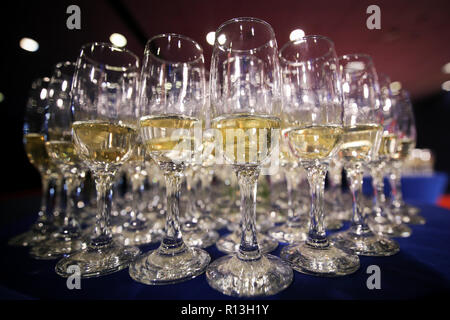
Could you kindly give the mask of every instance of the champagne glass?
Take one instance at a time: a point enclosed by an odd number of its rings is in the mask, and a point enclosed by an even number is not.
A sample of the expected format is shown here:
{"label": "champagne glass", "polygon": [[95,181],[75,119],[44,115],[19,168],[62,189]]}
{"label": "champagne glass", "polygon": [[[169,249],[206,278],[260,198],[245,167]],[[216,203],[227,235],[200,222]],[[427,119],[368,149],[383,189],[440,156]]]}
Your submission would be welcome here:
{"label": "champagne glass", "polygon": [[110,227],[112,188],[116,174],[124,163],[132,156],[137,134],[136,113],[136,94],[138,81],[139,63],[137,56],[128,50],[115,47],[105,43],[90,43],[82,47],[78,58],[71,91],[72,97],[72,111],[73,115],[72,134],[76,153],[94,175],[97,193],[97,213],[94,231],[86,248],[60,260],[55,267],[57,273],[64,277],[70,277],[73,265],[77,265],[83,278],[100,276],[112,273],[125,268],[141,252],[135,247],[124,247],[113,239]]}
{"label": "champagne glass", "polygon": [[40,242],[48,238],[55,229],[53,224],[54,218],[50,210],[50,204],[47,199],[51,199],[48,196],[49,184],[51,181],[51,176],[58,170],[50,160],[45,149],[46,131],[46,117],[48,110],[48,87],[50,82],[50,78],[46,77],[33,81],[26,106],[23,130],[23,140],[26,153],[28,158],[31,163],[39,172],[41,177],[42,189],[41,203],[37,221],[32,225],[31,229],[10,239],[7,243],[12,246],[30,246]]}
{"label": "champagne glass", "polygon": [[359,255],[382,256],[393,255],[399,251],[399,246],[394,240],[374,234],[367,225],[363,214],[359,196],[362,190],[362,186],[364,166],[377,157],[383,131],[382,123],[383,119],[380,108],[378,80],[373,61],[370,56],[362,54],[352,54],[339,57],[339,67],[342,77],[342,86],[344,97],[344,132],[339,153],[340,158],[344,163],[348,178],[353,200],[353,214],[351,226],[345,231],[334,234],[331,238],[336,247],[349,249]]}
{"label": "champagne glass", "polygon": [[265,296],[275,294],[286,288],[293,281],[293,270],[279,258],[268,254],[261,254],[256,233],[256,205],[257,181],[263,164],[267,161],[273,162],[272,153],[277,156],[281,111],[279,66],[277,45],[273,29],[267,22],[253,18],[235,18],[224,23],[217,29],[210,71],[211,127],[215,129],[215,148],[216,156],[221,155],[227,164],[232,165],[237,177],[241,195],[241,233],[239,250],[216,260],[208,266],[206,274],[209,285],[224,294],[236,296]]}
{"label": "champagne glass", "polygon": [[197,148],[201,148],[204,110],[206,101],[205,90],[205,73],[203,51],[199,44],[190,38],[176,34],[162,34],[154,37],[147,42],[141,76],[140,102],[140,134],[147,152],[155,161],[163,172],[166,182],[167,210],[166,217],[165,234],[159,248],[143,255],[130,266],[129,274],[136,281],[152,285],[175,283],[191,279],[203,273],[210,261],[209,253],[199,248],[187,247],[182,238],[179,217],[179,207],[181,183],[186,166],[192,163],[195,159]]}
{"label": "champagne glass", "polygon": [[390,209],[386,206],[386,198],[384,192],[384,177],[387,165],[398,148],[396,135],[398,132],[398,122],[394,113],[392,94],[390,87],[390,79],[385,75],[379,74],[380,95],[381,109],[383,113],[383,133],[378,157],[372,160],[369,164],[372,178],[373,194],[373,207],[369,216],[368,215],[367,223],[372,230],[379,234],[391,237],[409,237],[412,231],[407,225],[402,223],[401,218],[399,219],[391,213]]}
{"label": "champagne glass", "polygon": [[398,123],[398,131],[397,135],[398,143],[398,149],[394,154],[391,162],[389,166],[389,179],[392,191],[391,208],[393,214],[401,218],[404,223],[413,224],[425,224],[426,221],[424,217],[419,214],[419,209],[404,202],[403,199],[401,187],[401,169],[406,159],[414,148],[416,143],[416,134],[415,121],[409,94],[406,90],[402,89],[394,93],[394,107]]}
{"label": "champagne glass", "polygon": [[338,67],[338,61],[332,40],[315,34],[284,45],[280,52],[283,80],[283,104],[285,117],[283,133],[288,139],[291,152],[298,160],[300,165],[305,169],[310,188],[311,204],[310,219],[308,236],[305,242],[284,247],[280,255],[297,271],[311,275],[332,277],[345,275],[355,272],[359,267],[359,260],[358,256],[335,247],[329,241],[326,235],[324,224],[324,191],[326,174],[330,161],[339,149],[340,138],[343,133],[342,122],[343,112],[342,97]]}
{"label": "champagne glass", "polygon": [[71,113],[71,98],[69,94],[75,69],[75,63],[71,62],[61,62],[56,65],[49,85],[49,105],[47,131],[47,140],[45,143],[45,147],[50,160],[57,166],[62,173],[67,187],[66,191],[67,199],[66,209],[62,217],[62,226],[47,240],[40,243],[33,247],[30,251],[31,256],[37,259],[54,259],[81,249],[87,246],[82,237],[81,229],[77,219],[77,205],[79,198],[79,194],[78,190],[84,173],[84,169],[79,158],[75,152],[72,140],[71,128],[72,124]]}

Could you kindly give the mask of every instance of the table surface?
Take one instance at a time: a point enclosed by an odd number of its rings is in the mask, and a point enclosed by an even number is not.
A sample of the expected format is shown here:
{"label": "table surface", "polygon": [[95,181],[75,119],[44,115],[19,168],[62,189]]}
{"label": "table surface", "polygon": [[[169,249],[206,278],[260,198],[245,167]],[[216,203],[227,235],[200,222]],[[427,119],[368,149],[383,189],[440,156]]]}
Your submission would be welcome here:
{"label": "table surface", "polygon": [[[288,300],[303,299],[404,299],[447,296],[450,292],[450,210],[431,205],[416,203],[421,210],[421,214],[428,220],[425,226],[412,226],[412,236],[408,238],[397,238],[401,248],[399,253],[390,257],[360,257],[361,267],[355,274],[336,278],[324,278],[305,275],[294,271],[294,281],[287,289],[276,295],[262,299]],[[236,299],[224,295],[209,287],[204,274],[184,283],[162,286],[150,286],[137,283],[129,277],[127,269],[104,277],[81,280],[81,290],[68,290],[66,284],[66,279],[59,277],[54,271],[55,261],[38,261],[28,257],[28,249],[8,247],[6,241],[12,236],[27,229],[33,220],[23,212],[37,207],[38,196],[0,201],[1,213],[11,210],[24,217],[6,226],[0,231],[0,248],[2,255],[0,266],[0,299],[150,299],[154,300],[163,299],[209,300]],[[366,283],[369,276],[366,269],[371,265],[378,265],[381,271],[381,290],[368,290]],[[213,261],[223,255],[214,246],[207,249]],[[272,253],[278,256],[283,245]],[[146,251],[156,246],[147,246],[142,249]],[[220,234],[226,234],[223,229]]]}

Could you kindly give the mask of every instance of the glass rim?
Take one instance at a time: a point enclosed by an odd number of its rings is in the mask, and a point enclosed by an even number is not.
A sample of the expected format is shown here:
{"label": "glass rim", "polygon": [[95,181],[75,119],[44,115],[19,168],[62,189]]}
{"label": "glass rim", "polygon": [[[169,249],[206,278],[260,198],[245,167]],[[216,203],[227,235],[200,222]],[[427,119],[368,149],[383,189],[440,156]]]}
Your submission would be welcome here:
{"label": "glass rim", "polygon": [[[80,50],[80,54],[77,60],[77,67],[78,65],[78,60],[83,57],[85,59],[90,63],[96,66],[100,65],[104,65],[106,70],[119,71],[127,71],[135,69],[138,70],[139,68],[139,58],[136,54],[129,50],[125,48],[118,47],[108,43],[104,42],[92,42],[83,45]],[[135,61],[135,63],[129,63],[126,65],[121,65],[121,66],[106,64],[96,60],[89,56],[85,52],[90,49],[94,47],[104,47],[110,49],[111,52],[116,51],[127,54],[132,57]]]}
{"label": "glass rim", "polygon": [[[191,38],[187,36],[181,34],[173,33],[163,33],[154,36],[150,38],[147,42],[145,46],[144,52],[144,56],[150,56],[159,62],[174,65],[174,66],[179,65],[187,64],[187,65],[199,63],[199,62],[204,63],[204,52],[202,46],[198,42]],[[199,48],[200,56],[192,61],[180,62],[182,61],[172,61],[163,59],[156,56],[148,47],[151,42],[157,39],[169,37],[169,36],[181,39],[192,43],[198,50]]]}
{"label": "glass rim", "polygon": [[[327,56],[335,52],[335,46],[333,41],[328,37],[321,35],[307,35],[305,36],[295,40],[291,40],[284,44],[279,51],[279,59],[285,63],[292,66],[299,66],[304,64],[307,62],[314,61]],[[331,45],[330,46],[330,47],[326,53],[320,56],[313,58],[301,61],[293,61],[286,58],[282,55],[283,51],[287,49],[289,46],[294,45],[301,44],[299,43],[305,42],[310,39],[317,39],[324,40]]]}
{"label": "glass rim", "polygon": [[[247,17],[239,17],[230,19],[224,22],[216,29],[215,34],[216,35],[225,27],[233,23],[240,22],[256,22],[261,24],[267,27],[270,33],[270,37],[271,39],[262,45],[258,47],[253,48],[244,50],[238,49],[232,49],[232,51],[237,52],[246,52],[259,50],[269,45],[273,40],[276,48],[277,44],[275,32],[273,28],[269,23],[264,20],[258,18],[245,16]],[[229,47],[218,44],[218,37],[215,35],[214,48],[218,48],[223,50]]]}

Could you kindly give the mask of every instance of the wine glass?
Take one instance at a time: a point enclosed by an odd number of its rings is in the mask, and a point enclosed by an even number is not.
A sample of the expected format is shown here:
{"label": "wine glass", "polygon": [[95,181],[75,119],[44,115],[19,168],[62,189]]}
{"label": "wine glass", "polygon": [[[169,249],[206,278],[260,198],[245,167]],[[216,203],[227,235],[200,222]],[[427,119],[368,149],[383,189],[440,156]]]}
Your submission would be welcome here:
{"label": "wine glass", "polygon": [[398,122],[394,113],[393,100],[392,93],[390,89],[390,79],[386,75],[380,74],[378,76],[380,88],[380,97],[381,109],[383,113],[383,133],[378,157],[371,160],[369,165],[372,178],[373,194],[373,207],[370,214],[367,219],[367,223],[372,230],[379,234],[391,237],[409,237],[412,231],[407,225],[402,223],[401,219],[396,219],[387,206],[386,199],[384,192],[384,178],[386,171],[386,167],[398,148],[396,136],[398,132]]}
{"label": "wine glass", "polygon": [[112,188],[116,174],[124,163],[132,156],[137,134],[136,113],[136,96],[139,68],[139,60],[136,55],[126,49],[118,48],[106,43],[90,43],[82,47],[78,58],[71,91],[72,99],[72,134],[76,153],[94,175],[97,193],[97,213],[94,231],[86,248],[60,260],[55,267],[56,272],[63,277],[71,276],[72,265],[77,265],[83,278],[100,276],[112,273],[127,267],[141,251],[135,247],[124,247],[113,239],[110,227]]}
{"label": "wine glass", "polygon": [[224,23],[217,29],[210,71],[211,127],[215,129],[215,154],[233,167],[237,177],[241,195],[241,233],[239,250],[216,260],[208,266],[206,273],[208,284],[215,289],[227,295],[240,296],[265,296],[275,294],[286,288],[293,280],[293,270],[279,258],[268,254],[261,254],[258,242],[259,238],[256,233],[256,204],[257,182],[262,165],[273,161],[271,154],[278,156],[278,144],[281,121],[280,80],[277,44],[272,27],[266,22],[259,19],[245,17],[232,19]]}
{"label": "wine glass", "polygon": [[341,136],[343,132],[342,124],[343,110],[338,62],[333,43],[330,39],[317,35],[311,35],[292,42],[285,44],[280,51],[280,56],[283,79],[283,106],[285,115],[283,133],[287,137],[291,151],[305,170],[310,188],[311,204],[310,219],[308,236],[305,242],[284,247],[280,255],[285,260],[296,270],[303,273],[319,276],[341,276],[355,272],[359,267],[359,260],[358,256],[335,247],[329,241],[326,235],[324,223],[324,195],[325,179],[330,161],[339,149]]}
{"label": "wine glass", "polygon": [[72,123],[70,90],[76,65],[72,62],[62,62],[56,64],[49,86],[49,105],[47,125],[47,138],[45,143],[45,147],[50,160],[53,164],[59,168],[65,180],[66,186],[67,203],[65,212],[61,215],[62,225],[49,239],[34,246],[30,251],[31,256],[37,259],[54,259],[81,249],[87,246],[82,238],[82,234],[77,216],[79,196],[78,190],[84,175],[84,168],[73,146],[71,130]]}
{"label": "wine glass", "polygon": [[143,255],[129,266],[129,274],[136,281],[153,285],[181,282],[195,277],[204,272],[210,261],[209,253],[199,248],[187,247],[182,238],[179,217],[179,207],[181,183],[186,166],[194,162],[197,148],[201,148],[204,110],[206,102],[205,89],[205,73],[203,51],[199,44],[193,40],[182,35],[174,34],[161,34],[150,39],[146,45],[141,75],[140,102],[140,134],[147,153],[153,158],[163,172],[166,182],[167,210],[166,217],[165,234],[159,248]]}
{"label": "wine glass", "polygon": [[29,230],[10,239],[7,243],[12,246],[30,246],[40,242],[48,238],[55,229],[54,222],[54,218],[50,209],[49,197],[48,196],[49,185],[52,176],[58,170],[50,160],[45,149],[46,131],[46,117],[48,110],[48,90],[50,78],[47,77],[34,80],[32,83],[25,111],[25,116],[23,130],[23,142],[27,156],[30,162],[39,172],[41,177],[42,191],[40,209],[38,213],[38,218]]}
{"label": "wine glass", "polygon": [[364,166],[377,157],[380,146],[383,129],[382,125],[383,115],[380,107],[379,94],[379,86],[374,64],[370,56],[362,54],[349,54],[339,58],[339,67],[342,77],[342,87],[344,99],[344,132],[339,153],[340,158],[343,162],[348,178],[353,200],[353,214],[351,226],[345,231],[334,234],[331,239],[337,247],[351,250],[359,255],[382,256],[393,255],[399,251],[399,246],[394,240],[374,234],[366,223],[359,197],[362,190],[362,186]]}
{"label": "wine glass", "polygon": [[392,192],[391,207],[393,214],[400,217],[404,223],[413,224],[425,224],[425,218],[419,214],[419,209],[404,202],[403,200],[401,186],[401,169],[406,159],[414,148],[416,143],[416,131],[414,115],[409,94],[406,90],[402,89],[393,93],[393,105],[394,111],[398,124],[397,141],[398,139],[398,147],[396,151],[393,155],[389,167],[390,172],[389,177]]}

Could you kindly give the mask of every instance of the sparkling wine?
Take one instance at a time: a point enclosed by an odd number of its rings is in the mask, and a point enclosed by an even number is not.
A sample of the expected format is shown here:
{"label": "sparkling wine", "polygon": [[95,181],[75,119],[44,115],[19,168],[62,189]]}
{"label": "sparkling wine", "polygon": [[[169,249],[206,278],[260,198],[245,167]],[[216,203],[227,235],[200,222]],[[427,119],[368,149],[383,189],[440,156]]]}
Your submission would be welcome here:
{"label": "sparkling wine", "polygon": [[74,145],[72,141],[60,140],[62,141],[53,141],[51,140],[47,142],[46,141],[45,146],[48,154],[50,158],[54,163],[58,165],[75,166],[80,163],[80,159],[76,153]]}
{"label": "sparkling wine", "polygon": [[30,134],[25,134],[24,139],[25,150],[29,160],[38,170],[42,172],[46,170],[50,165],[50,160],[45,147],[45,139],[44,135],[37,133],[28,133]]}
{"label": "sparkling wine", "polygon": [[342,143],[340,147],[339,154],[340,158],[345,162],[350,164],[370,161],[377,153],[380,146],[380,141],[383,128],[377,124],[362,124],[358,125],[344,127],[344,132],[342,135]]}
{"label": "sparkling wine", "polygon": [[[202,123],[199,119],[183,115],[162,115],[160,116],[145,116],[140,119],[140,132],[147,151],[158,163],[181,162],[189,163],[192,158],[192,153],[194,150],[194,129],[196,125],[201,127]],[[199,144],[201,147],[201,140]]]}
{"label": "sparkling wine", "polygon": [[239,165],[259,165],[269,157],[274,147],[274,143],[279,141],[281,122],[279,118],[271,116],[246,114],[234,114],[232,115],[222,116],[215,118],[212,122],[212,127],[216,129],[220,130],[223,142],[222,146],[226,161],[232,164]]}
{"label": "sparkling wine", "polygon": [[334,153],[339,145],[340,137],[343,132],[342,127],[336,126],[330,126],[324,125],[322,126],[313,126],[302,128],[293,128],[287,132],[290,147],[294,155],[301,161],[321,160],[330,158]]}
{"label": "sparkling wine", "polygon": [[74,139],[77,154],[90,166],[103,168],[108,165],[119,165],[125,162],[132,155],[134,146],[136,139],[136,128],[129,124],[117,123],[93,120],[94,121],[78,121],[72,124]]}

